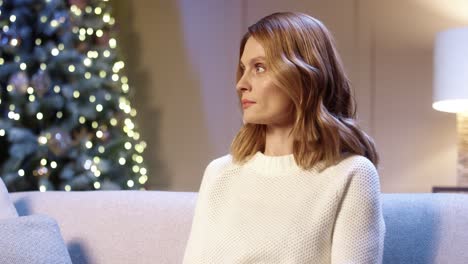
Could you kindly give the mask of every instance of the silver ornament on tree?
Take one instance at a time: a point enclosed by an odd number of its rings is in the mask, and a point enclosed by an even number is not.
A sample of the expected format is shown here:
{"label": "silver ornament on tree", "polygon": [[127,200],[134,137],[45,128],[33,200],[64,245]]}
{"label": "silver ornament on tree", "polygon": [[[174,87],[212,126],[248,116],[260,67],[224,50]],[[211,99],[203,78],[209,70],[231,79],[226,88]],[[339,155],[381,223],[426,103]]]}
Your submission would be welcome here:
{"label": "silver ornament on tree", "polygon": [[8,82],[9,84],[13,86],[13,90],[15,93],[24,94],[27,92],[27,88],[29,87],[29,80],[28,76],[25,71],[22,71],[12,74]]}
{"label": "silver ornament on tree", "polygon": [[31,81],[31,84],[37,94],[42,97],[46,94],[49,89],[51,83],[51,79],[49,75],[46,71],[40,70],[34,74]]}
{"label": "silver ornament on tree", "polygon": [[47,140],[47,145],[49,149],[53,153],[57,156],[61,156],[70,148],[72,144],[72,140],[70,134],[63,130],[59,129],[54,129],[47,133],[48,142]]}

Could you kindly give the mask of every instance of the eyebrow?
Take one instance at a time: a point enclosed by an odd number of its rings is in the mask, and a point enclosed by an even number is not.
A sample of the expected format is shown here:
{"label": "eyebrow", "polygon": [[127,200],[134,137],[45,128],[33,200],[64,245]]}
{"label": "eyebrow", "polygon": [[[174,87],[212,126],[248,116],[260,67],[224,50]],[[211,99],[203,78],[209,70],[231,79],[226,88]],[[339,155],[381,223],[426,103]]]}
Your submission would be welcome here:
{"label": "eyebrow", "polygon": [[[252,61],[261,60],[259,59],[264,60],[265,60],[265,57],[263,56],[258,56],[253,58],[250,60],[250,64]],[[244,65],[241,60],[239,60],[239,64],[242,66],[244,66]]]}

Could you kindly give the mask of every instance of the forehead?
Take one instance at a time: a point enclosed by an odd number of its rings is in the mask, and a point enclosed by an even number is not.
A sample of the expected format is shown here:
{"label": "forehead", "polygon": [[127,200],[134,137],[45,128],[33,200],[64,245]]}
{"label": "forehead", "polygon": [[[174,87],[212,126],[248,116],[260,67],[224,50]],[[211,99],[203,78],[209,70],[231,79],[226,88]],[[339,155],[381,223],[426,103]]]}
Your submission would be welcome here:
{"label": "forehead", "polygon": [[243,53],[241,57],[241,63],[247,63],[251,60],[255,58],[261,57],[265,57],[265,53],[264,49],[261,44],[252,37],[249,37],[244,47]]}

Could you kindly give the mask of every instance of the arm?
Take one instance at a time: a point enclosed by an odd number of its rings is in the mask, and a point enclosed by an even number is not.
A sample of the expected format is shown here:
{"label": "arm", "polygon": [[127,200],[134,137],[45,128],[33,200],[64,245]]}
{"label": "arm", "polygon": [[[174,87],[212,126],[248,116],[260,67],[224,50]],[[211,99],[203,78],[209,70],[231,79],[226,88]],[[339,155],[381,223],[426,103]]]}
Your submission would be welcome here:
{"label": "arm", "polygon": [[385,229],[385,225],[382,212],[379,177],[374,165],[368,160],[361,157],[356,164],[349,178],[343,194],[341,205],[338,210],[333,233],[331,259],[331,264],[382,264]]}

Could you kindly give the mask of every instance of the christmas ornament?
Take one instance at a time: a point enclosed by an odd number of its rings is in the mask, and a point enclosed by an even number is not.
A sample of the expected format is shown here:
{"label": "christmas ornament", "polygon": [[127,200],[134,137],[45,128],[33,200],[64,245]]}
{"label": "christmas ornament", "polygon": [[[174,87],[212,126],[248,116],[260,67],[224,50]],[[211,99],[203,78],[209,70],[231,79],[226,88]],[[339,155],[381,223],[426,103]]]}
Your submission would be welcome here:
{"label": "christmas ornament", "polygon": [[48,137],[47,145],[50,151],[56,155],[57,156],[61,156],[71,147],[72,143],[71,136],[65,131],[61,129],[57,128],[56,128],[47,133],[47,139]]}
{"label": "christmas ornament", "polygon": [[46,71],[40,70],[34,74],[32,78],[31,83],[32,86],[35,90],[38,95],[42,97],[46,94],[49,89],[51,83],[51,79],[49,75]]}
{"label": "christmas ornament", "polygon": [[47,177],[50,175],[50,172],[48,168],[44,166],[41,166],[37,168],[38,169],[33,170],[33,175],[36,177],[42,178]]}
{"label": "christmas ornament", "polygon": [[102,46],[107,46],[109,42],[110,38],[110,36],[109,32],[105,31],[102,36],[97,38],[97,44],[98,44]]}
{"label": "christmas ornament", "polygon": [[9,80],[9,84],[13,85],[14,90],[16,93],[25,94],[29,85],[29,79],[26,73],[22,71],[15,73],[11,76]]}
{"label": "christmas ornament", "polygon": [[82,10],[86,7],[87,3],[87,1],[85,0],[69,0],[70,5],[74,5],[78,7],[78,8]]}

